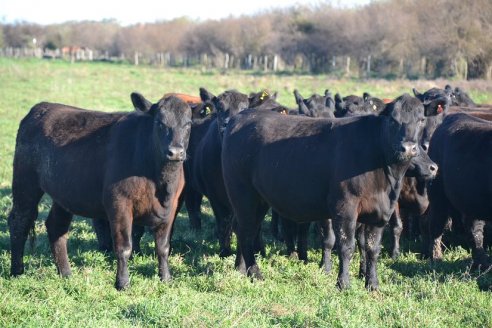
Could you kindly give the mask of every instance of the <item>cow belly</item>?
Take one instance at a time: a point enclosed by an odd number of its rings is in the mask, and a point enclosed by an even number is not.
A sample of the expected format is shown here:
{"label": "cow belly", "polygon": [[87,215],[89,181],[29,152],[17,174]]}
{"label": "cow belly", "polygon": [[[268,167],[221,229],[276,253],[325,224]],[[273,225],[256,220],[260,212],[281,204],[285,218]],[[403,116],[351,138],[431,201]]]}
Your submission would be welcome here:
{"label": "cow belly", "polygon": [[105,213],[102,201],[102,186],[103,180],[100,167],[95,167],[93,162],[89,161],[84,161],[78,156],[71,157],[69,153],[68,156],[47,157],[40,163],[38,172],[40,185],[43,191],[49,195],[52,199],[68,211],[74,214],[92,218],[98,218],[105,217]]}
{"label": "cow belly", "polygon": [[329,215],[327,204],[327,196],[326,191],[321,190],[314,185],[308,186],[304,186],[294,184],[286,187],[285,182],[277,185],[274,184],[266,185],[257,182],[255,185],[258,192],[269,205],[283,216],[295,221],[304,222],[327,219]]}

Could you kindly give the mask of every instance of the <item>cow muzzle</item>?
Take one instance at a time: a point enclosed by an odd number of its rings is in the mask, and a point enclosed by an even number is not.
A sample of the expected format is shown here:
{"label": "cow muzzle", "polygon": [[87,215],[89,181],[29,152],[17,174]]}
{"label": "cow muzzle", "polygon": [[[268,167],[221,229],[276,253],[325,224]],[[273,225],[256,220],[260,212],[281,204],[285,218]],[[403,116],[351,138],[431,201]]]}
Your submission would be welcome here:
{"label": "cow muzzle", "polygon": [[184,161],[186,157],[186,153],[184,148],[182,147],[169,147],[167,154],[167,159],[173,161]]}
{"label": "cow muzzle", "polygon": [[401,156],[407,158],[411,158],[416,156],[419,155],[419,148],[417,144],[418,143],[410,142],[405,142],[401,144],[400,150]]}

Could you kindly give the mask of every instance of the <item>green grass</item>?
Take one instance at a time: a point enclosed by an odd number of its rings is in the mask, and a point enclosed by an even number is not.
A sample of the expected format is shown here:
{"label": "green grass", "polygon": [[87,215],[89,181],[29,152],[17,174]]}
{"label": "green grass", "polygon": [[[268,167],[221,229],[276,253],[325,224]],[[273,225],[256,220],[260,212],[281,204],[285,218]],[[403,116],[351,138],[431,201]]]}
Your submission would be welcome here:
{"label": "green grass", "polygon": [[[358,255],[354,256],[351,268],[353,286],[342,293],[335,288],[338,259],[333,255],[334,273],[325,276],[319,269],[320,254],[312,240],[308,265],[284,257],[284,245],[273,241],[268,232],[268,217],[264,227],[267,244],[267,256],[258,260],[266,280],[252,282],[234,270],[234,257],[220,259],[217,255],[219,246],[214,236],[214,219],[208,203],[204,204],[204,229],[201,233],[190,232],[186,212],[182,211],[178,217],[174,231],[170,263],[174,280],[168,284],[161,283],[157,276],[157,262],[153,252],[154,241],[146,234],[142,245],[143,254],[130,259],[131,288],[119,293],[113,287],[116,269],[114,257],[97,251],[97,244],[89,221],[78,217],[73,222],[69,242],[69,255],[74,275],[66,280],[58,277],[50,254],[44,223],[50,202],[47,196],[40,205],[40,217],[36,226],[37,237],[33,251],[26,247],[26,275],[13,279],[9,277],[10,264],[9,239],[6,218],[11,206],[12,162],[16,131],[20,120],[34,104],[43,100],[102,110],[132,110],[129,94],[138,90],[151,100],[157,100],[162,94],[173,91],[197,94],[199,86],[204,86],[216,94],[231,87],[246,92],[267,88],[279,92],[279,102],[294,107],[293,89],[298,88],[302,94],[321,93],[326,88],[345,94],[370,92],[376,96],[390,98],[411,90],[415,85],[421,92],[433,86],[443,87],[447,81],[433,81],[335,80],[323,75],[267,75],[244,72],[204,72],[197,70],[164,69],[95,63],[69,63],[53,61],[0,59],[0,327],[19,326],[79,327],[81,323],[96,327],[133,326],[237,326],[246,327],[269,326],[337,326],[358,327],[363,326],[492,327],[492,274],[469,273],[470,253],[460,247],[447,250],[443,263],[431,264],[418,258],[418,242],[402,241],[403,256],[396,261],[391,260],[384,249],[378,269],[381,285],[380,292],[366,292],[362,281],[356,278]],[[483,81],[452,81],[452,85],[462,86],[479,102],[492,104],[492,85]]]}

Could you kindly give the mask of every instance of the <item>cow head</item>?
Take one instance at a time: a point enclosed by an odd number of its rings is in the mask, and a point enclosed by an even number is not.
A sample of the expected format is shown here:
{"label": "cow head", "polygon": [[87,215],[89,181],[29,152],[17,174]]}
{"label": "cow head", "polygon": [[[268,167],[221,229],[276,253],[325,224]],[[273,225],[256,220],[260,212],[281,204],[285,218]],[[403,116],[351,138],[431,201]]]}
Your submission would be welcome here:
{"label": "cow head", "polygon": [[391,103],[386,105],[385,109],[381,112],[380,116],[384,116],[388,119],[384,122],[381,132],[381,134],[386,162],[398,162],[410,160],[412,158],[419,155],[420,150],[419,143],[421,133],[426,121],[425,115],[436,115],[437,111],[433,113],[430,111],[426,113],[424,106],[418,99],[414,98],[407,94],[404,94],[396,99]]}
{"label": "cow head", "polygon": [[299,114],[308,116],[313,117],[323,117],[334,118],[334,106],[335,104],[328,90],[325,91],[325,95],[323,96],[315,94],[308,98],[303,98],[296,88],[294,92],[295,99],[299,110]]}
{"label": "cow head", "polygon": [[186,157],[186,152],[190,135],[191,125],[191,111],[189,105],[182,100],[174,96],[163,98],[153,105],[139,93],[133,92],[131,96],[132,103],[136,109],[153,118],[152,131],[152,140],[154,148],[159,154],[159,159],[170,161],[184,161]]}
{"label": "cow head", "polygon": [[455,97],[455,101],[456,105],[464,107],[476,107],[476,105],[474,101],[470,98],[468,94],[458,87],[456,87],[453,93]]}
{"label": "cow head", "polygon": [[411,159],[409,168],[408,168],[404,176],[411,177],[415,177],[424,180],[431,180],[435,178],[437,174],[438,168],[437,164],[431,160],[426,151],[420,149],[419,155]]}
{"label": "cow head", "polygon": [[234,90],[228,90],[216,97],[213,97],[211,101],[215,108],[217,112],[217,122],[220,135],[222,136],[229,121],[231,117],[248,108],[249,106],[249,99],[247,95]]}
{"label": "cow head", "polygon": [[428,151],[430,140],[435,130],[442,122],[444,117],[448,111],[452,101],[452,97],[448,89],[448,91],[436,88],[429,89],[429,90],[422,94],[414,88],[413,91],[415,95],[423,104],[426,112],[437,112],[437,115],[431,115],[427,118],[420,140],[421,145],[424,151]]}
{"label": "cow head", "polygon": [[369,93],[365,92],[363,94],[363,106],[362,110],[364,113],[371,114],[378,114],[384,109],[386,105],[383,100],[379,99],[380,98],[372,97]]}

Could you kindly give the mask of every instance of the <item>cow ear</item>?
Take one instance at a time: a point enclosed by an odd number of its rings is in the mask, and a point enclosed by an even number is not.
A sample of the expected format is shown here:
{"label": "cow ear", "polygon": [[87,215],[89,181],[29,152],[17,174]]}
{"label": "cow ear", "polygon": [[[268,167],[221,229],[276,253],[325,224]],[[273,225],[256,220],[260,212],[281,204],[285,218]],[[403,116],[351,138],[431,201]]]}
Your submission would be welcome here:
{"label": "cow ear", "polygon": [[364,91],[363,96],[364,101],[367,101],[371,96],[369,93],[365,92]]}
{"label": "cow ear", "polygon": [[303,98],[301,94],[299,93],[297,89],[295,89],[293,93],[294,93],[295,100],[298,105],[300,105],[300,103],[303,103]]}
{"label": "cow ear", "polygon": [[214,104],[210,101],[207,101],[203,103],[199,112],[201,117],[203,118],[215,112],[215,108]]}
{"label": "cow ear", "polygon": [[335,102],[331,96],[327,96],[329,97],[326,97],[325,107],[326,107],[334,111],[335,109]]}
{"label": "cow ear", "polygon": [[204,88],[202,87],[200,87],[199,90],[200,97],[203,102],[210,101],[215,97],[214,95]]}
{"label": "cow ear", "polygon": [[270,99],[275,100],[277,99],[278,95],[277,91],[276,93],[275,91],[270,97]]}
{"label": "cow ear", "polygon": [[324,91],[325,97],[332,97],[332,95],[329,89],[325,89],[325,93]]}
{"label": "cow ear", "polygon": [[225,104],[221,99],[215,96],[211,99],[211,101],[210,102],[217,113],[221,112],[225,112],[226,105]]}
{"label": "cow ear", "polygon": [[141,94],[137,92],[133,92],[132,94],[131,92],[131,98],[133,105],[135,109],[143,112],[147,112],[151,109],[152,103],[146,99]]}
{"label": "cow ear", "polygon": [[416,97],[420,99],[422,95],[416,88],[413,88],[412,90],[415,96]]}
{"label": "cow ear", "polygon": [[424,116],[434,116],[442,113],[446,111],[447,102],[448,102],[446,98],[439,98],[431,101],[427,101],[423,103],[424,107]]}

